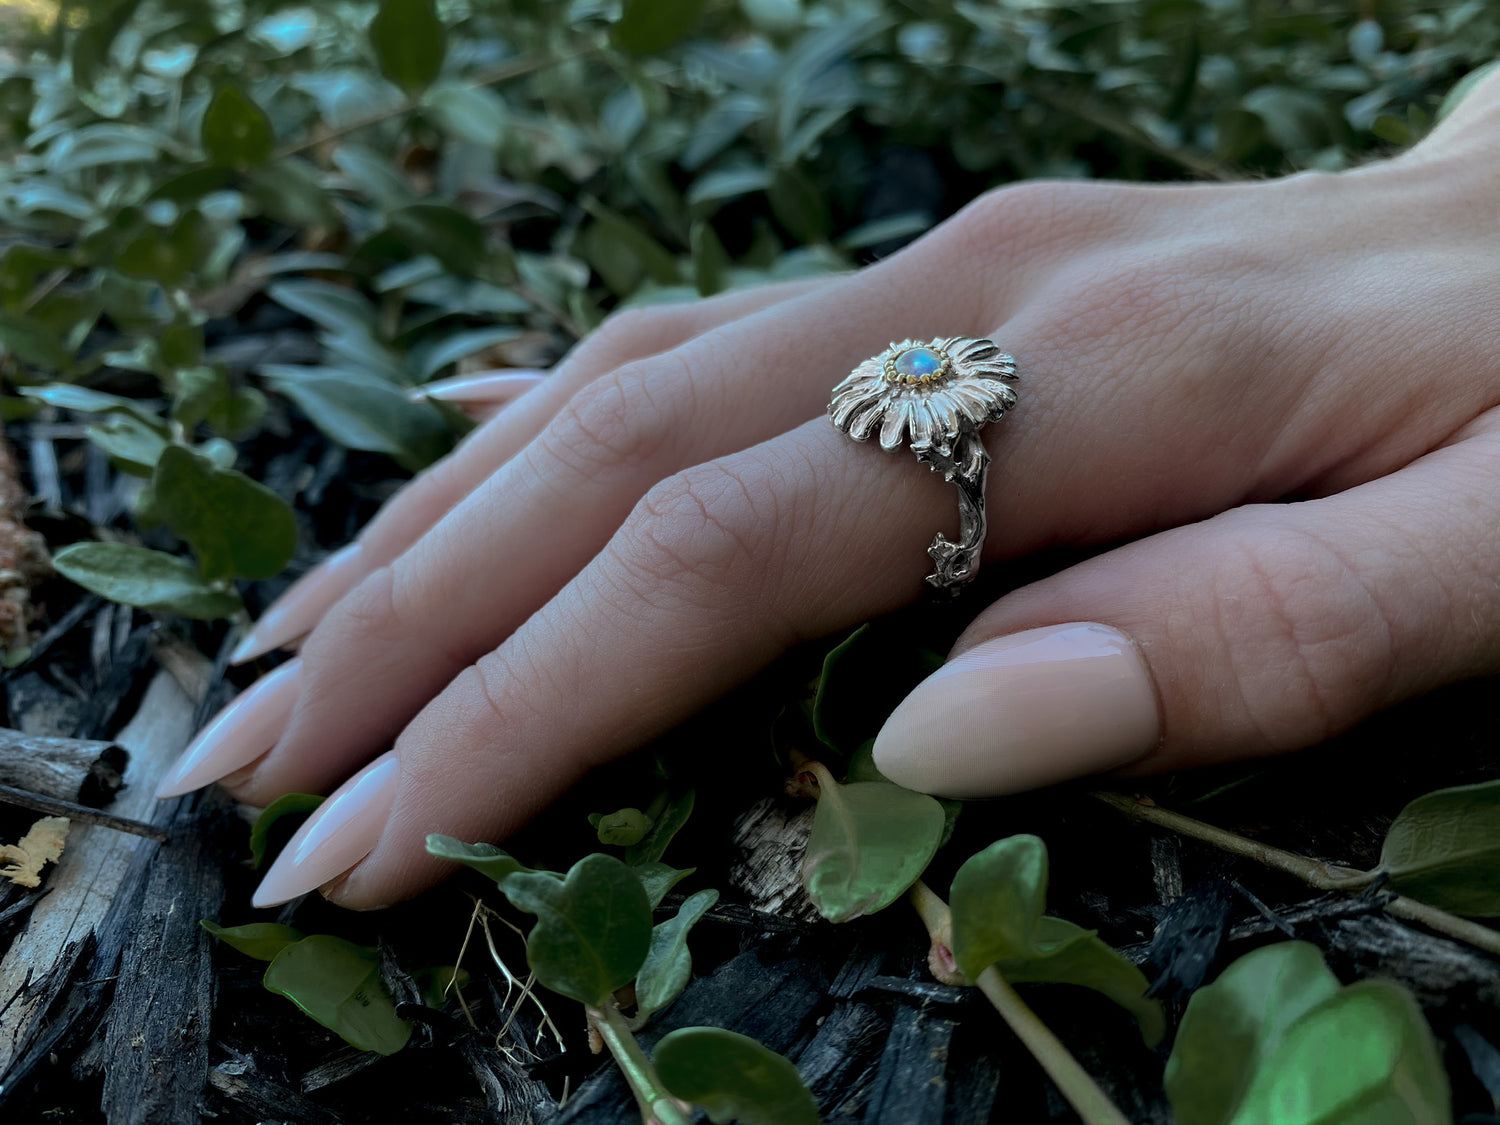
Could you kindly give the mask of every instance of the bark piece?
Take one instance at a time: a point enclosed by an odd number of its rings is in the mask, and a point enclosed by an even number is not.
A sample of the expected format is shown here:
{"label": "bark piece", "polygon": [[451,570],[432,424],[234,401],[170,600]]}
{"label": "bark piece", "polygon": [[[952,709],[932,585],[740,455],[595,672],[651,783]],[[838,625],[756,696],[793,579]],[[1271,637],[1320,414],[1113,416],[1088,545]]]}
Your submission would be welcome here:
{"label": "bark piece", "polygon": [[[77,975],[79,969],[100,967],[103,958],[88,964],[98,936],[141,848],[156,849],[154,842],[99,826],[80,826],[50,883],[51,891],[33,910],[0,965],[0,1085],[9,1088],[18,1081],[12,1072],[47,1025],[47,1012],[74,981],[96,980],[113,974],[113,963],[99,974]],[[132,754],[126,779],[131,785],[116,803],[114,812],[137,818],[150,817],[157,805],[152,795],[156,783],[192,735],[193,702],[169,674],[159,671],[153,678],[136,714],[116,740]],[[47,966],[51,971],[39,980],[36,966]]]}
{"label": "bark piece", "polygon": [[0,730],[0,783],[45,796],[101,808],[110,802],[123,785],[130,754],[114,742],[38,736],[7,728]]}

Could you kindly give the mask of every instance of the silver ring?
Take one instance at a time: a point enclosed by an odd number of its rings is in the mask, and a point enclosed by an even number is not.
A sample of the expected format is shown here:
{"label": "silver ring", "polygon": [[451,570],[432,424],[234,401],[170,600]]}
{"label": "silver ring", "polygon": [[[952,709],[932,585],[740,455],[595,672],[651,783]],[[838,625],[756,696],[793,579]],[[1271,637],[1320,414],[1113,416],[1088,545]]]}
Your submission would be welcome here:
{"label": "silver ring", "polygon": [[925,581],[938,592],[955,594],[976,575],[986,532],[985,481],[990,460],[979,432],[985,423],[998,420],[1017,403],[1017,394],[1011,385],[1017,378],[1014,359],[989,339],[954,337],[924,341],[903,340],[862,362],[834,388],[828,409],[836,429],[856,441],[865,441],[878,430],[881,448],[893,452],[908,442],[918,461],[956,485],[959,491],[960,540],[956,542],[939,533],[927,549],[936,567]]}

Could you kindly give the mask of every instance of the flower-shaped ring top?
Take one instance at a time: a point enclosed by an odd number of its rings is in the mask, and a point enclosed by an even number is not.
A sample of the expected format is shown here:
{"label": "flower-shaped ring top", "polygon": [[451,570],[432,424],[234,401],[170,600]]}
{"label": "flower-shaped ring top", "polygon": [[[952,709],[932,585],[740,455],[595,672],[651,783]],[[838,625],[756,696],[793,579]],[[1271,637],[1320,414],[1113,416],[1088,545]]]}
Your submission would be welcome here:
{"label": "flower-shaped ring top", "polygon": [[954,593],[976,573],[985,533],[984,486],[989,460],[978,431],[986,422],[998,420],[1017,403],[1015,360],[987,339],[955,337],[920,342],[907,339],[862,362],[834,389],[828,409],[835,427],[856,441],[866,441],[878,428],[881,447],[891,452],[908,442],[919,460],[957,485],[960,493],[960,542],[954,542],[939,533],[928,550],[937,568],[926,580],[937,590]]}

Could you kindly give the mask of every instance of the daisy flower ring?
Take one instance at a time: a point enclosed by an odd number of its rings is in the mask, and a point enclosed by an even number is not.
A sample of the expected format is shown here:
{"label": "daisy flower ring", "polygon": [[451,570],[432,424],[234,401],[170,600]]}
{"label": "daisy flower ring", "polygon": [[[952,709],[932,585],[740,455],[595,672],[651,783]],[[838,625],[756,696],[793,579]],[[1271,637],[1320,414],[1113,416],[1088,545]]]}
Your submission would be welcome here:
{"label": "daisy flower ring", "polygon": [[903,340],[862,362],[834,388],[828,409],[835,427],[857,442],[877,434],[883,450],[894,451],[907,443],[920,462],[956,485],[959,491],[960,537],[956,542],[938,533],[927,550],[936,567],[925,581],[938,592],[955,594],[976,574],[985,536],[984,487],[990,459],[979,432],[984,423],[998,420],[1017,403],[1015,360],[989,339],[953,337],[925,341]]}

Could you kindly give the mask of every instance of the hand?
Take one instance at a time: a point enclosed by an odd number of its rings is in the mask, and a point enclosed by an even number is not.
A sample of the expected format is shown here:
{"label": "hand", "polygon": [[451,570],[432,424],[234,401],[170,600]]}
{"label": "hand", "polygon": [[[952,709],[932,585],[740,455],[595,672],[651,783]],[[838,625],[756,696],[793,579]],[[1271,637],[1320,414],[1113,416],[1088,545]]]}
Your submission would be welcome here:
{"label": "hand", "polygon": [[365,908],[411,896],[447,871],[422,848],[428,832],[501,840],[588,770],[662,732],[796,643],[897,608],[920,595],[929,537],[953,525],[954,490],[911,458],[848,442],[825,417],[829,390],[854,364],[901,337],[989,336],[1018,358],[1020,406],[983,434],[990,453],[988,565],[1051,545],[1132,542],[1004,597],[979,615],[948,663],[899,707],[877,741],[877,762],[897,781],[947,794],[1003,793],[1101,769],[1163,770],[1308,746],[1395,701],[1450,679],[1500,668],[1500,331],[1500,235],[1495,150],[1500,82],[1491,81],[1411,154],[1357,171],[1224,186],[1024,185],[989,194],[900,254],[851,276],[614,317],[549,376],[401,494],[358,540],[265,618],[251,647],[308,633],[299,659],[255,686],[212,725],[163,789],[170,794],[214,780],[255,804],[290,790],[324,790],[351,776],[283,853],[255,897],[264,906],[325,884],[334,901]]}

